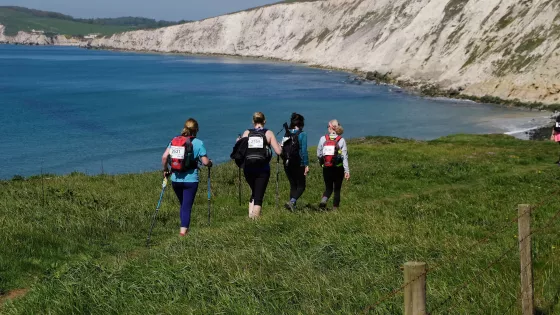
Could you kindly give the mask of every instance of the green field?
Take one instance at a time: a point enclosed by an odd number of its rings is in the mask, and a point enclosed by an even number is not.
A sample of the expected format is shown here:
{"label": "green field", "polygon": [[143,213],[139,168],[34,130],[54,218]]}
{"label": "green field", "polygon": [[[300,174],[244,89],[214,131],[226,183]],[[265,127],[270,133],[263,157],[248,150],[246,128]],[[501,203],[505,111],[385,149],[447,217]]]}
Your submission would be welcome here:
{"label": "green field", "polygon": [[64,35],[83,36],[94,33],[98,33],[104,35],[109,35],[132,30],[156,28],[185,23],[190,21],[183,20],[176,22],[137,17],[102,18],[88,19],[81,19],[55,12],[37,10],[14,6],[0,6],[0,24],[6,26],[6,35],[14,36],[20,31],[30,32],[33,30],[39,30],[43,31],[48,35],[52,35],[59,34]]}
{"label": "green field", "polygon": [[86,35],[92,33],[100,33],[104,35],[110,35],[118,32],[122,32],[132,30],[132,27],[125,26],[97,25],[77,22],[69,20],[65,20],[46,17],[37,17],[32,15],[6,8],[0,8],[0,24],[5,25],[6,29],[5,34],[11,36],[16,35],[18,31],[25,31],[29,32],[33,29],[57,34],[72,35]]}
{"label": "green field", "polygon": [[[246,205],[239,206],[237,199],[237,169],[230,163],[214,167],[212,175],[212,223],[208,225],[206,219],[206,169],[193,212],[191,232],[186,238],[179,238],[178,203],[171,191],[167,191],[159,214],[150,249],[145,248],[145,239],[160,190],[161,179],[158,173],[88,176],[79,174],[38,177],[0,182],[0,293],[4,296],[0,312],[4,314],[141,314],[358,314],[403,284],[401,266],[407,261],[418,260],[428,262],[427,289],[428,311],[434,314],[518,314],[519,264],[515,218],[519,203],[538,204],[533,216],[533,250],[536,305],[543,314],[560,314],[559,221],[550,219],[560,210],[560,169],[554,163],[560,149],[554,143],[521,141],[505,135],[457,135],[426,142],[388,138],[366,138],[349,141],[349,150],[352,179],[344,184],[340,210],[321,212],[315,208],[323,190],[320,168],[314,164],[309,175],[308,187],[296,213],[274,208],[275,181],[272,175],[260,221],[248,220]],[[398,293],[370,310],[370,314],[402,314],[403,295]],[[287,200],[288,184],[281,173],[281,202]],[[248,198],[248,186],[243,184],[244,201]],[[20,297],[7,300],[16,291]]]}

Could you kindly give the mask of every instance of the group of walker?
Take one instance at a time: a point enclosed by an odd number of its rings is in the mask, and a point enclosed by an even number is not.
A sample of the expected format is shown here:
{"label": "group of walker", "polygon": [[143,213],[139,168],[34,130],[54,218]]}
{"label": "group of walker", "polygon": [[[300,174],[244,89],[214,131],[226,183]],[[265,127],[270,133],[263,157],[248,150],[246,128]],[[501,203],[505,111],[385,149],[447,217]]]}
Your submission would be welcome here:
{"label": "group of walker", "polygon": [[[266,120],[264,114],[257,111],[253,116],[253,128],[247,130],[237,138],[235,146],[231,156],[243,171],[246,180],[251,189],[251,195],[249,203],[249,218],[256,218],[260,216],[265,192],[269,181],[271,172],[270,163],[272,156],[272,149],[283,161],[284,169],[290,184],[290,200],[284,205],[287,210],[295,211],[297,202],[305,190],[306,186],[306,180],[309,170],[309,159],[307,151],[307,134],[303,131],[304,125],[304,117],[296,113],[292,114],[289,126],[285,123],[283,129],[285,133],[281,144],[279,144],[273,132],[265,128]],[[162,163],[164,179],[171,175],[172,187],[180,203],[180,214],[181,222],[180,235],[185,236],[189,230],[192,207],[199,183],[198,163],[212,168],[212,161],[208,158],[206,149],[203,142],[196,137],[199,130],[198,123],[194,118],[188,118],[180,135],[172,139],[162,157]],[[333,211],[339,207],[342,184],[344,179],[349,180],[350,176],[348,161],[347,145],[342,135],[344,130],[337,120],[331,120],[328,124],[326,135],[321,137],[317,149],[317,157],[322,167],[325,189],[319,204],[319,208],[326,209],[328,200],[334,192],[333,205]]]}

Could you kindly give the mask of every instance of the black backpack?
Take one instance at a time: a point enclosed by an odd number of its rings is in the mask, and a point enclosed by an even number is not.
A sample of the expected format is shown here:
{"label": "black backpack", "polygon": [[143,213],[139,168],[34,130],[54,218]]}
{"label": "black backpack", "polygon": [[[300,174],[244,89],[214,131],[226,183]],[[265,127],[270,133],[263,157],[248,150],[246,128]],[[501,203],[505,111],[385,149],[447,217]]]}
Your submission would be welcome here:
{"label": "black backpack", "polygon": [[244,166],[245,158],[247,151],[248,138],[246,137],[238,140],[233,148],[231,155],[230,153],[230,158],[234,160],[237,166],[241,168]]}
{"label": "black backpack", "polygon": [[266,136],[267,129],[250,129],[247,139],[247,146],[244,164],[247,167],[264,167],[269,163],[272,156]]}
{"label": "black backpack", "polygon": [[285,166],[292,165],[300,165],[301,161],[300,148],[299,136],[302,131],[298,129],[295,133],[291,133],[287,128],[284,137],[282,147],[282,153],[281,155]]}

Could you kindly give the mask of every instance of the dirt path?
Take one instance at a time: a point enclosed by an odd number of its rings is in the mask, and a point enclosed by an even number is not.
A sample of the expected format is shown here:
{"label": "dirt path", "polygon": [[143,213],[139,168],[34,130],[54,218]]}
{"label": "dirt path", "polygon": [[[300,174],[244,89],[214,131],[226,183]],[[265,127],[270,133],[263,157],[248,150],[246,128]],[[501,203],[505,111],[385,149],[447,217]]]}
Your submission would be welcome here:
{"label": "dirt path", "polygon": [[25,289],[27,288],[23,289],[17,289],[10,291],[7,293],[3,295],[0,295],[0,309],[4,304],[4,303],[8,301],[8,300],[12,300],[17,298],[25,296],[28,293],[29,289]]}

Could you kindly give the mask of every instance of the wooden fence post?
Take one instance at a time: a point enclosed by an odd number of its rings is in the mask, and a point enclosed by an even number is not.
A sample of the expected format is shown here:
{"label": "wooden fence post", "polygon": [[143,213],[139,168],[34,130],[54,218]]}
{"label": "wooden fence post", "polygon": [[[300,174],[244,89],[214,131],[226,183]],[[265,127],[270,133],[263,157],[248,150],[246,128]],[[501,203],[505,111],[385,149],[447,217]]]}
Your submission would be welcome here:
{"label": "wooden fence post", "polygon": [[522,315],[534,315],[533,283],[532,253],[531,246],[531,206],[526,204],[520,204],[518,207],[518,233],[520,257],[520,266],[521,288],[522,310]]}
{"label": "wooden fence post", "polygon": [[426,315],[426,263],[422,262],[408,262],[404,264],[404,282],[406,286],[404,291],[405,311],[405,315]]}

